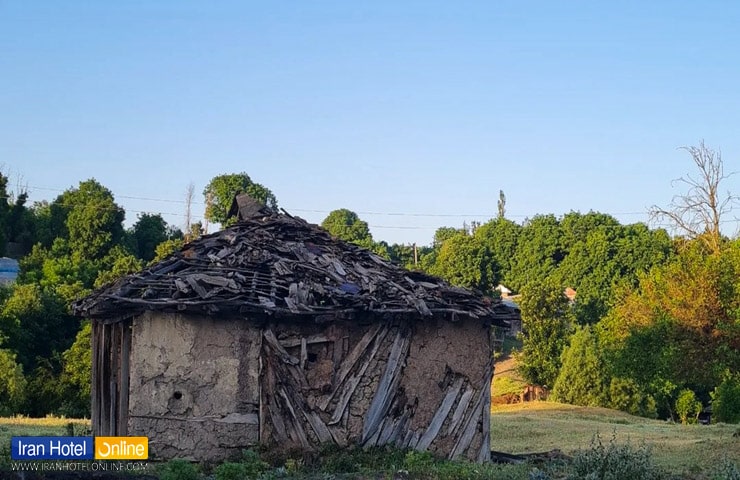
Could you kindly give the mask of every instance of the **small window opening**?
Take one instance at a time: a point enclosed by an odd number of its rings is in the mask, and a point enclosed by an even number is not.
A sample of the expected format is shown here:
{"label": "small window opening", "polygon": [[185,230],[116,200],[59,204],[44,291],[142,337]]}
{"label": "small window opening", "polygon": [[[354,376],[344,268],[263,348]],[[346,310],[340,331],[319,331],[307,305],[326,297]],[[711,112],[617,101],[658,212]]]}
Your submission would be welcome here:
{"label": "small window opening", "polygon": [[179,391],[175,391],[173,395],[173,396],[176,400],[180,400],[182,397],[182,393]]}
{"label": "small window opening", "polygon": [[315,353],[310,353],[310,351],[307,355],[307,360],[310,362],[316,362],[318,357],[319,356]]}

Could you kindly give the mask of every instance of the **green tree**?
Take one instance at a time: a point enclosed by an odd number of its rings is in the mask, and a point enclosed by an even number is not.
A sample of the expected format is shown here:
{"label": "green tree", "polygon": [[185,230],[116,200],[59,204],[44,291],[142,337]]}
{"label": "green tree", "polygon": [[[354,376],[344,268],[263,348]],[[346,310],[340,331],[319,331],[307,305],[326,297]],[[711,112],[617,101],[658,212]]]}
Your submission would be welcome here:
{"label": "green tree", "polygon": [[183,239],[169,239],[171,240],[166,240],[158,245],[155,250],[155,256],[151,263],[155,263],[163,260],[178,251],[183,247],[185,243]]}
{"label": "green tree", "polygon": [[685,389],[680,392],[676,401],[676,411],[680,419],[683,424],[692,424],[697,423],[698,416],[702,409],[702,405],[700,401],[698,401],[694,392],[689,389]]}
{"label": "green tree", "polygon": [[352,243],[368,248],[372,247],[373,241],[367,222],[361,220],[356,213],[347,209],[340,209],[332,211],[322,222],[321,226],[333,236]]}
{"label": "green tree", "polygon": [[657,408],[655,399],[648,391],[645,387],[641,387],[634,380],[616,377],[611,379],[609,386],[608,394],[609,402],[605,406],[639,416],[650,418],[657,418]]}
{"label": "green tree", "polygon": [[64,400],[61,407],[65,415],[78,418],[83,417],[89,417],[90,413],[92,372],[92,354],[91,345],[92,329],[89,321],[85,321],[77,335],[73,344],[63,355],[63,370],[61,380],[61,388],[65,391]]}
{"label": "green tree", "polygon": [[543,282],[553,274],[555,270],[566,254],[562,246],[560,225],[554,215],[538,215],[525,223],[517,240],[516,252],[512,260],[508,279],[509,287],[516,291],[520,291],[529,283]]}
{"label": "green tree", "polygon": [[561,368],[553,387],[553,396],[556,401],[578,405],[591,406],[602,406],[607,403],[609,379],[606,367],[600,353],[597,338],[593,333],[590,326],[585,326],[577,329],[570,339],[570,343],[564,350],[561,357]]}
{"label": "green tree", "polygon": [[35,232],[35,218],[32,211],[26,207],[27,197],[27,193],[25,192],[19,194],[10,207],[7,218],[7,240],[17,245],[20,250],[20,255],[24,255],[30,252],[34,242]]}
{"label": "green tree", "polygon": [[144,263],[135,256],[127,252],[124,248],[118,246],[113,248],[105,258],[101,262],[101,267],[94,284],[94,288],[99,288],[108,283],[113,282],[119,278],[126,275],[137,272],[143,269]]}
{"label": "green tree", "polygon": [[25,396],[26,384],[21,365],[16,362],[16,355],[7,349],[0,349],[0,416],[8,416],[17,413],[21,407]]}
{"label": "green tree", "polygon": [[66,301],[50,291],[45,291],[37,284],[15,284],[12,289],[12,293],[3,304],[0,313],[0,327],[7,337],[6,345],[16,351],[18,360],[27,372],[36,367],[39,358],[51,358],[55,352],[62,352],[69,347],[76,332],[77,324],[76,320],[68,314]]}
{"label": "green tree", "polygon": [[568,341],[572,321],[568,300],[565,296],[563,287],[549,278],[541,283],[533,283],[526,286],[522,291],[522,296],[519,302],[522,318],[523,328],[522,349],[518,357],[520,373],[528,382],[549,387],[554,385],[560,371],[561,355]]}
{"label": "green tree", "polygon": [[0,253],[3,257],[5,255],[8,238],[8,218],[10,213],[9,194],[7,188],[8,178],[0,172]]}
{"label": "green tree", "polygon": [[130,231],[134,247],[134,252],[137,257],[147,262],[151,261],[155,256],[156,247],[163,242],[168,239],[168,228],[167,224],[160,214],[152,214],[144,213],[139,215],[137,221],[132,227]]}
{"label": "green tree", "polygon": [[226,174],[217,176],[212,179],[205,188],[203,193],[206,199],[206,205],[205,218],[212,222],[219,223],[225,227],[235,220],[227,220],[227,215],[235,196],[240,193],[245,193],[273,209],[277,209],[278,203],[276,197],[269,189],[262,185],[254,182],[245,172],[237,174]]}
{"label": "green tree", "polygon": [[443,278],[454,285],[469,288],[474,288],[491,293],[496,279],[490,253],[475,237],[463,232],[459,232],[447,238],[442,244],[436,256],[435,262],[428,272]]}
{"label": "green tree", "polygon": [[112,247],[120,243],[124,235],[123,222],[125,214],[122,208],[117,205],[111,192],[93,179],[81,182],[77,189],[67,190],[55,200],[56,204],[66,211],[66,224],[71,252],[89,260],[102,259]]}
{"label": "green tree", "polygon": [[496,266],[497,272],[497,280],[505,284],[509,283],[512,277],[512,263],[517,251],[519,237],[522,230],[521,226],[511,221],[501,217],[502,218],[493,219],[477,228],[474,234],[475,238],[490,252],[492,259],[492,263]]}
{"label": "green tree", "polygon": [[740,423],[740,372],[731,373],[727,371],[723,380],[711,393],[713,421],[728,423]]}

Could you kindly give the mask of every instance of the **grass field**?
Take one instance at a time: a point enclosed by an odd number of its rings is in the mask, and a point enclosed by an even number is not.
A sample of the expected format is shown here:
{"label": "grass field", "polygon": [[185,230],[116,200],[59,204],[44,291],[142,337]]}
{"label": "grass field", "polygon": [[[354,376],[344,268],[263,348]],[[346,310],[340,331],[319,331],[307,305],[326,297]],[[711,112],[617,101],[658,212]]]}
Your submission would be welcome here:
{"label": "grass field", "polygon": [[[699,425],[687,426],[635,417],[622,412],[602,408],[580,407],[549,402],[531,402],[523,404],[505,405],[493,408],[491,418],[491,446],[493,450],[510,453],[528,453],[543,452],[558,449],[567,454],[572,454],[578,450],[589,448],[592,438],[598,433],[606,445],[614,433],[618,444],[631,442],[635,446],[643,442],[652,448],[654,461],[669,472],[685,478],[703,478],[724,458],[740,466],[740,426],[719,424],[707,426]],[[25,435],[67,435],[71,427],[76,435],[89,434],[89,420],[78,420],[59,418],[32,419],[21,417],[11,418],[0,418],[0,453],[9,446],[10,436]]]}
{"label": "grass field", "polygon": [[615,433],[617,443],[630,442],[636,446],[643,442],[651,447],[656,464],[675,474],[692,474],[709,471],[724,458],[740,466],[740,425],[683,425],[631,416],[622,412],[601,408],[581,407],[550,402],[529,402],[531,403],[497,406],[492,409],[491,424],[491,449],[509,453],[531,453],[559,449],[567,454],[589,447],[593,437],[598,433],[606,445]]}
{"label": "grass field", "polygon": [[0,417],[0,440],[3,444],[8,443],[8,439],[12,436],[19,436],[23,435],[34,436],[52,436],[67,435],[71,427],[76,435],[90,434],[86,432],[90,429],[90,421],[81,419],[69,419],[57,417],[36,418],[20,417]]}

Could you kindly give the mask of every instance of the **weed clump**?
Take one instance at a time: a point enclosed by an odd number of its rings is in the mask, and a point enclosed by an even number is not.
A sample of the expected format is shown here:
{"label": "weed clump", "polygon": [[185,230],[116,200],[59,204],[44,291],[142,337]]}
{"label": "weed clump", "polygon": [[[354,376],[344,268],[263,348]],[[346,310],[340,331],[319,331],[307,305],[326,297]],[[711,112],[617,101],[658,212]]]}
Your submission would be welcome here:
{"label": "weed clump", "polygon": [[173,459],[162,465],[159,471],[159,480],[198,480],[199,476],[200,476],[197,468],[189,461],[182,459]]}
{"label": "weed clump", "polygon": [[598,432],[592,439],[590,449],[578,451],[573,459],[571,467],[572,474],[567,478],[589,480],[659,480],[665,477],[664,472],[654,465],[650,448],[644,444],[634,447],[631,443],[617,444],[615,432],[607,445],[604,444]]}

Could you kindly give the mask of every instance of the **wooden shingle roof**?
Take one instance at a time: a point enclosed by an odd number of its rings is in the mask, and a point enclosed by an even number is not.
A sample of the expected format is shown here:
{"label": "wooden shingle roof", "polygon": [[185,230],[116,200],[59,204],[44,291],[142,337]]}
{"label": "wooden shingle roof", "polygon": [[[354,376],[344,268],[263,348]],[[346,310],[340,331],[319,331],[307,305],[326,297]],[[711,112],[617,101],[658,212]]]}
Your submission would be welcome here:
{"label": "wooden shingle roof", "polygon": [[475,318],[488,323],[503,323],[495,311],[502,306],[498,300],[484,299],[480,294],[450,285],[438,278],[402,268],[361,247],[333,238],[328,232],[299,218],[284,214],[261,212],[217,233],[203,236],[184,246],[179,252],[139,273],[127,276],[73,303],[73,312],[78,316],[113,321],[149,310],[180,312],[184,311],[212,315],[261,315],[287,317],[313,318],[318,321],[336,318],[352,318],[361,313],[385,315],[416,315],[422,317],[442,317],[453,320],[463,317]]}

